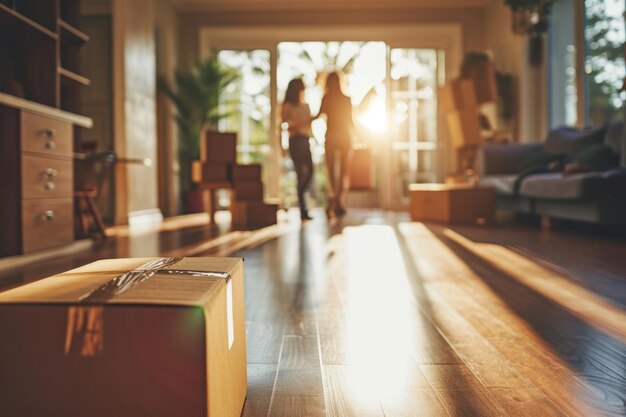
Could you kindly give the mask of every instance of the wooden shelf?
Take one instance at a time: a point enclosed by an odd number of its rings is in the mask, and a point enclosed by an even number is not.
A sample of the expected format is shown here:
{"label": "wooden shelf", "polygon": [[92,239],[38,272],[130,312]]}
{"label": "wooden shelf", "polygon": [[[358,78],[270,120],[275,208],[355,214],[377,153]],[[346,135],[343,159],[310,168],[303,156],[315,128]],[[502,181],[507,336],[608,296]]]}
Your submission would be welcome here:
{"label": "wooden shelf", "polygon": [[27,31],[39,33],[44,35],[54,40],[58,39],[58,35],[40,24],[12,9],[3,4],[0,4],[0,27],[15,30],[20,32]]}
{"label": "wooden shelf", "polygon": [[86,43],[90,40],[89,36],[75,27],[64,21],[60,19],[58,21],[59,26],[61,29],[61,37],[62,41],[67,41],[78,45],[82,45]]}
{"label": "wooden shelf", "polygon": [[69,70],[59,67],[58,70],[59,74],[66,79],[87,86],[89,86],[91,82],[89,79]]}
{"label": "wooden shelf", "polygon": [[93,120],[88,117],[64,111],[60,109],[48,106],[35,102],[9,95],[10,94],[0,93],[0,105],[8,106],[13,108],[39,114],[43,116],[61,120],[85,128],[91,128],[93,125]]}

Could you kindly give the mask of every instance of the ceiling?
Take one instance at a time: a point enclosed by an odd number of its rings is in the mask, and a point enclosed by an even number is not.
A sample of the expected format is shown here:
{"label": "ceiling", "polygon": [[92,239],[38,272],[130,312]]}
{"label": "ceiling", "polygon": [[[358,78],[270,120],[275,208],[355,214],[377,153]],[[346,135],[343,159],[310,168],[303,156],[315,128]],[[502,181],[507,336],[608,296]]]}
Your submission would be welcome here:
{"label": "ceiling", "polygon": [[268,11],[303,10],[335,10],[358,9],[377,9],[381,10],[400,9],[472,7],[483,7],[495,0],[173,0],[179,9],[189,11],[251,11],[264,10]]}

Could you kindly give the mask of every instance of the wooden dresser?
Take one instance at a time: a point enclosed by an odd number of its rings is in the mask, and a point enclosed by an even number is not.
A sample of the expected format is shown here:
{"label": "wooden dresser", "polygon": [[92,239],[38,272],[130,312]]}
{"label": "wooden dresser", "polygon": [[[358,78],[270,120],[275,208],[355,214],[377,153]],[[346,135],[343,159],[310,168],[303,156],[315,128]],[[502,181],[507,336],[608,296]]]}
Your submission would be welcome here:
{"label": "wooden dresser", "polygon": [[76,142],[77,127],[91,128],[92,119],[76,114],[81,112],[80,89],[91,82],[80,74],[79,49],[90,40],[80,29],[80,0],[16,0],[0,3],[0,257],[25,254],[71,243],[74,239],[73,222],[74,217],[73,202],[73,150]]}
{"label": "wooden dresser", "polygon": [[72,155],[74,126],[90,127],[91,119],[0,94],[0,177],[3,183],[0,195],[0,256],[8,256],[28,253],[71,243],[74,238],[73,217],[73,168]]}

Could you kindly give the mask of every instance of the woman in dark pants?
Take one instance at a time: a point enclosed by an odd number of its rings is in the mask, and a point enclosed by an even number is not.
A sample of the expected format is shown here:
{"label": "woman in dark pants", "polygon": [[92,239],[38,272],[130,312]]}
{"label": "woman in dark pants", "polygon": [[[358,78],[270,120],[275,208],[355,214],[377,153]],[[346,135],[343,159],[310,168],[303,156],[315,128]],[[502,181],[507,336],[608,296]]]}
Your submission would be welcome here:
{"label": "woman in dark pants", "polygon": [[352,152],[352,145],[351,134],[354,127],[352,111],[352,104],[350,98],[343,93],[341,86],[339,75],[334,72],[328,75],[326,82],[326,91],[320,107],[319,118],[323,113],[326,117],[327,127],[325,142],[325,150],[326,162],[329,178],[329,204],[327,210],[328,217],[332,215],[343,216],[346,211],[342,202],[342,196],[346,186],[348,173]]}
{"label": "woman in dark pants", "polygon": [[301,79],[292,79],[288,85],[282,108],[282,121],[288,125],[289,139],[289,152],[292,159],[297,176],[298,185],[297,190],[302,221],[311,219],[306,206],[305,193],[309,187],[313,176],[313,165],[310,147],[309,140],[312,135],[311,130],[311,123],[312,119],[309,106],[304,100],[305,85]]}

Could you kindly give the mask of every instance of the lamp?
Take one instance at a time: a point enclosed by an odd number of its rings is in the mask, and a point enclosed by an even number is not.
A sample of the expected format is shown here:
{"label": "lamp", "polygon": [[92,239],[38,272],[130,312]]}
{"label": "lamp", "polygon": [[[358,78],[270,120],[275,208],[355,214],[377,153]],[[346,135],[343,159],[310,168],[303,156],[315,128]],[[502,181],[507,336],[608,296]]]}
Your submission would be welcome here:
{"label": "lamp", "polygon": [[554,0],[504,0],[505,4],[511,8],[512,12],[512,28],[514,33],[528,35],[530,39],[529,54],[529,63],[533,66],[537,66],[541,65],[543,56],[543,39],[542,35],[548,30],[549,24],[549,16]]}

